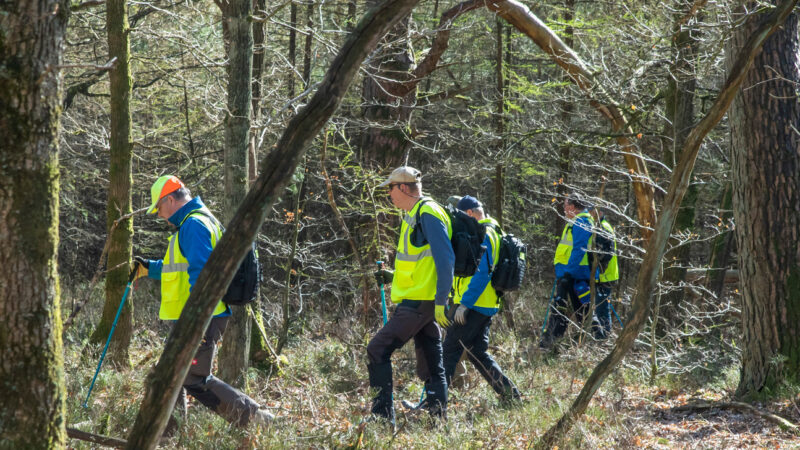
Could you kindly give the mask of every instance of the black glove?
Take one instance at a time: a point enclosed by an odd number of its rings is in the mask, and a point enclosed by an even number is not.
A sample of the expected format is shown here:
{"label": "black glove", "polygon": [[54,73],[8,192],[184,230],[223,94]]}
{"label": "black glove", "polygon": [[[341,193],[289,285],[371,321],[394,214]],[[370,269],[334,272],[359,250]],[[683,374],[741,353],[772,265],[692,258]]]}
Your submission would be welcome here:
{"label": "black glove", "polygon": [[135,256],[134,259],[136,263],[143,266],[147,269],[149,269],[149,267],[150,261],[141,257],[137,256]]}
{"label": "black glove", "polygon": [[374,272],[374,275],[378,284],[390,284],[393,279],[393,271],[383,269]]}
{"label": "black glove", "polygon": [[134,266],[135,274],[132,280],[137,280],[143,277],[147,277],[149,273],[149,261],[137,256],[138,257],[134,257]]}

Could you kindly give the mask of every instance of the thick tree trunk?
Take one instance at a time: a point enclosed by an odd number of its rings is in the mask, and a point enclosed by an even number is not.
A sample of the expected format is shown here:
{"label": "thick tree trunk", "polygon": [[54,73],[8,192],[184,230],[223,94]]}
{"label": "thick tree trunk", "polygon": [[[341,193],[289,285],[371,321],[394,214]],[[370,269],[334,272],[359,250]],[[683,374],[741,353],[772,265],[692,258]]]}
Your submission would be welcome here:
{"label": "thick tree trunk", "polygon": [[0,75],[0,135],[4,141],[0,156],[0,263],[4,269],[0,273],[0,415],[0,447],[26,449],[64,448],[66,442],[65,419],[65,391],[63,362],[61,310],[57,266],[59,194],[58,131],[62,92],[60,69],[69,5],[67,1],[30,0],[22,2],[1,2]]}
{"label": "thick tree trunk", "polygon": [[[362,88],[363,118],[368,124],[361,141],[361,161],[369,165],[376,165],[383,168],[389,167],[393,168],[403,164],[409,141],[405,131],[411,118],[412,108],[416,95],[416,88],[400,96],[392,94],[393,89],[387,85],[399,84],[408,79],[410,69],[414,61],[408,45],[409,16],[402,19],[385,39],[376,54],[371,56],[367,70],[368,75],[364,79]],[[368,8],[378,4],[380,0],[367,0]]]}
{"label": "thick tree trunk", "polygon": [[[800,163],[800,105],[797,101],[797,85],[800,81],[800,45],[798,41],[798,17],[795,13],[765,44],[745,78],[742,91],[735,100],[730,113],[733,162],[733,208],[735,217],[742,304],[743,349],[741,375],[736,395],[741,396],[751,395],[778,385],[784,377],[797,379],[800,368],[800,246],[797,241],[800,234]],[[730,41],[730,51],[737,51],[756,27],[749,21],[734,32]]]}
{"label": "thick tree trunk", "polygon": [[593,396],[605,379],[619,363],[632,346],[645,323],[650,310],[650,300],[657,285],[659,270],[670,233],[674,225],[681,201],[689,185],[691,175],[700,146],[705,137],[720,121],[732,102],[763,43],[786,19],[800,0],[791,0],[782,4],[765,18],[760,16],[753,18],[760,24],[737,54],[726,81],[714,103],[707,114],[691,131],[681,152],[681,158],[673,172],[660,217],[653,234],[648,242],[637,280],[636,290],[625,326],[609,355],[595,368],[570,408],[541,438],[536,444],[536,448],[550,448],[563,438],[578,418],[583,415]]}
{"label": "thick tree trunk", "polygon": [[[225,146],[224,150],[225,192],[223,223],[229,223],[247,193],[248,187],[248,149],[252,95],[253,31],[249,19],[252,14],[252,0],[227,0],[219,3],[228,32],[228,87],[227,114],[225,120]],[[242,387],[246,379],[245,374],[248,366],[250,349],[251,321],[244,306],[231,306],[232,313],[219,354],[219,377],[237,387]]]}
{"label": "thick tree trunk", "polygon": [[146,392],[128,440],[128,449],[154,449],[166,424],[171,407],[174,403],[194,352],[210,319],[217,299],[221,297],[261,226],[266,215],[291,178],[306,148],[327,122],[340,104],[350,84],[360,69],[362,62],[386,33],[403,17],[407,16],[419,0],[388,0],[367,12],[331,64],[318,90],[308,103],[290,122],[273,150],[262,163],[261,173],[231,222],[228,229],[201,273],[187,303],[186,308],[172,332],[154,372],[148,379]]}
{"label": "thick tree trunk", "polygon": [[[129,32],[127,4],[126,0],[107,0],[106,24],[110,59],[116,58],[115,66],[110,72],[110,156],[109,185],[107,205],[107,231],[112,234],[108,248],[107,273],[105,285],[105,301],[101,320],[92,336],[92,341],[97,343],[106,341],[121,301],[129,276],[132,247],[133,219],[124,220],[114,227],[114,223],[118,218],[131,212],[131,194],[132,176],[131,163],[132,151],[130,102],[132,83],[129,61],[130,57]],[[133,330],[133,302],[126,301],[116,325],[109,349],[108,361],[113,367],[124,368],[130,367],[129,348]]]}

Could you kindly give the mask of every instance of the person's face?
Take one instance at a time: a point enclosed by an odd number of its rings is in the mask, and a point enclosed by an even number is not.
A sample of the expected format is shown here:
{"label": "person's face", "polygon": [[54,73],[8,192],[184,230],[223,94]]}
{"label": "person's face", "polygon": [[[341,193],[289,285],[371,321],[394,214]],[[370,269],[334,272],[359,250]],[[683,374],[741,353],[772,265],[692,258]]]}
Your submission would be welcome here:
{"label": "person's face", "polygon": [[401,203],[400,202],[404,194],[402,191],[402,184],[393,183],[388,186],[389,192],[389,198],[394,206],[400,208]]}
{"label": "person's face", "polygon": [[564,209],[565,215],[567,219],[573,219],[575,216],[577,212],[575,207],[567,201],[565,199],[564,205]]}
{"label": "person's face", "polygon": [[157,216],[163,219],[167,220],[174,214],[175,210],[176,201],[172,195],[167,195],[160,199],[156,206],[157,208]]}

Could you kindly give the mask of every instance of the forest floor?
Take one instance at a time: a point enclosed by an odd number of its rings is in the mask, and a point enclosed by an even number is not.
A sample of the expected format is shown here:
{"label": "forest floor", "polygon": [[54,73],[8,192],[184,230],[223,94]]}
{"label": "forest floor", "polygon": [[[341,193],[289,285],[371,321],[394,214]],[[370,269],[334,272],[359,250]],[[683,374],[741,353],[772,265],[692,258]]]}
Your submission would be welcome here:
{"label": "forest floor", "polygon": [[[494,323],[491,353],[525,395],[522,404],[503,404],[469,363],[464,377],[451,389],[447,423],[432,423],[428,417],[407,413],[399,401],[418,402],[422,386],[415,377],[413,345],[407,345],[394,356],[395,400],[398,418],[396,431],[383,423],[363,423],[370,400],[365,361],[365,346],[377,327],[364,332],[363,327],[344,318],[326,321],[310,320],[286,348],[279,370],[270,375],[252,368],[247,375],[247,392],[280,419],[267,429],[235,429],[196,402],[191,402],[187,421],[177,435],[163,441],[163,448],[194,449],[305,448],[527,448],[552,425],[575,397],[597,362],[611,349],[611,343],[577,342],[577,333],[559,344],[557,353],[542,353],[536,346],[534,325],[515,318],[517,331],[511,331],[502,318]],[[734,358],[723,358],[724,363],[712,358],[682,373],[665,360],[664,367],[673,374],[659,373],[651,384],[650,363],[646,346],[640,345],[599,389],[585,414],[560,446],[564,448],[800,448],[800,437],[752,411],[728,408],[707,408],[708,404],[730,402],[739,377]],[[83,431],[125,439],[132,425],[144,392],[143,383],[160,354],[169,326],[150,323],[137,328],[130,352],[131,368],[119,371],[104,366],[87,408],[81,407],[103,346],[86,345],[91,325],[85,322],[70,329],[65,336],[68,425]],[[750,403],[760,411],[776,414],[795,424],[800,423],[800,396],[796,387],[788,386],[768,400]],[[93,444],[71,439],[70,448],[93,448]],[[716,353],[697,351],[695,358]]]}

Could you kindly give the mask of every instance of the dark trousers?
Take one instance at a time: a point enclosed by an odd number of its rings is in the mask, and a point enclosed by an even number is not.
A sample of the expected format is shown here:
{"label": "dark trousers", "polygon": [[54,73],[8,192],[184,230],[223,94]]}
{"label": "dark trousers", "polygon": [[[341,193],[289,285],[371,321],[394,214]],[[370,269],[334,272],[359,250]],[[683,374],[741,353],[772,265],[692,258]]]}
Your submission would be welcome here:
{"label": "dark trousers", "polygon": [[593,324],[593,333],[596,339],[603,339],[607,338],[611,331],[612,325],[611,316],[610,297],[613,285],[613,281],[606,283],[598,283],[596,286],[596,300],[595,315],[597,324]]}
{"label": "dark trousers", "polygon": [[243,427],[248,424],[252,415],[258,410],[259,406],[253,399],[219,379],[211,375],[215,355],[218,343],[222,337],[228,322],[228,317],[212,318],[202,341],[193,359],[177,400],[176,409],[182,408],[187,393],[196,399],[202,404],[221,416],[234,425]]}
{"label": "dark trousers", "polygon": [[[583,322],[585,316],[590,310],[591,302],[582,304],[574,287],[576,280],[562,278],[557,281],[557,286],[555,296],[550,307],[550,317],[546,332],[554,339],[563,336],[567,328],[570,311],[574,311],[575,315],[575,319],[579,324]],[[593,327],[596,323],[596,319],[593,318]]]}
{"label": "dark trousers", "polygon": [[520,394],[516,387],[503,373],[496,361],[488,354],[490,326],[492,322],[492,317],[470,309],[467,315],[466,324],[462,325],[455,324],[448,328],[443,347],[443,359],[447,383],[451,383],[454,373],[464,351],[467,350],[467,357],[493,389],[505,399],[519,398]]}
{"label": "dark trousers", "polygon": [[425,383],[426,397],[426,407],[434,414],[439,415],[444,412],[447,401],[447,387],[442,359],[442,345],[440,329],[434,320],[434,301],[414,301],[404,300],[396,309],[388,321],[371,340],[367,346],[369,379],[371,388],[376,389],[377,395],[373,400],[372,413],[386,417],[393,417],[392,391],[393,387],[391,357],[394,352],[413,338],[416,347],[421,349],[428,367],[429,376]]}

